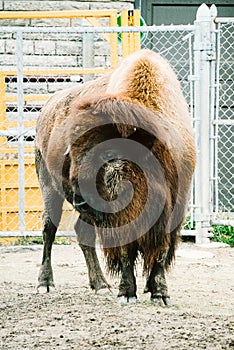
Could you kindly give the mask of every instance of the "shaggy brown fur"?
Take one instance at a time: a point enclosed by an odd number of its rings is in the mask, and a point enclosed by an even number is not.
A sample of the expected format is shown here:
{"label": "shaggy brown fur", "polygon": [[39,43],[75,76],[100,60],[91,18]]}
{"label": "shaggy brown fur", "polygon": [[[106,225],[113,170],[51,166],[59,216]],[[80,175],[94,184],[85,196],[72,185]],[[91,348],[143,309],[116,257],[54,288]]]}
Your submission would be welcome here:
{"label": "shaggy brown fur", "polygon": [[[59,221],[59,216],[52,209],[51,198],[61,198],[61,204],[65,198],[74,205],[74,198],[78,198],[80,204],[82,200],[77,183],[77,175],[86,185],[88,194],[89,186],[96,176],[91,161],[83,165],[82,161],[88,152],[97,145],[107,140],[120,139],[134,141],[148,148],[157,159],[163,171],[163,179],[157,167],[152,170],[147,181],[143,170],[136,164],[126,159],[116,160],[101,168],[96,180],[98,193],[108,202],[114,201],[125,179],[132,183],[134,191],[131,202],[121,211],[106,214],[90,209],[81,212],[80,219],[96,227],[104,247],[104,251],[110,272],[122,272],[119,296],[130,298],[136,296],[136,288],[133,268],[138,252],[142,255],[148,278],[145,291],[150,292],[153,299],[161,297],[166,304],[168,296],[164,273],[164,268],[168,268],[173,260],[179,232],[185,215],[189,189],[195,165],[195,146],[189,118],[188,109],[175,73],[163,58],[150,50],[141,50],[126,58],[114,71],[92,82],[55,94],[45,106],[37,122],[36,155],[37,171],[43,194],[45,205],[44,231],[45,246],[39,284],[48,286],[53,284],[52,271],[50,263],[50,253],[53,240],[47,238],[50,234],[53,238]],[[94,250],[88,247],[91,239],[93,245],[95,238],[86,237],[78,221],[76,228],[89,270],[90,285],[97,290],[107,284],[101,272]],[[146,204],[149,194],[153,194],[154,202],[144,215],[143,221],[136,221]],[[151,221],[155,212],[160,212],[160,216],[146,232],[145,228]],[[149,160],[139,155],[139,159],[146,168],[150,168]],[[131,230],[123,228],[131,222]],[[121,236],[116,228],[122,228]]]}

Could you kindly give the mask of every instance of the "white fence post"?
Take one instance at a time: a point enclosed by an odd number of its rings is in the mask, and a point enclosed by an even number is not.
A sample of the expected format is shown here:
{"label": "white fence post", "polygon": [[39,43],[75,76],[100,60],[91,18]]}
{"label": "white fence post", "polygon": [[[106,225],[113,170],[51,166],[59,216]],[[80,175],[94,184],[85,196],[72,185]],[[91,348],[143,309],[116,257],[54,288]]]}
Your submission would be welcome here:
{"label": "white fence post", "polygon": [[218,112],[218,107],[216,104],[218,100],[216,100],[218,84],[219,78],[216,82],[217,74],[217,64],[219,59],[217,50],[216,45],[216,35],[217,37],[215,19],[217,16],[217,7],[213,4],[210,8],[211,18],[212,16],[211,27],[211,43],[213,47],[212,50],[211,60],[210,87],[210,121],[211,125],[210,154],[210,174],[211,182],[212,186],[211,191],[212,196],[211,201],[211,213],[214,213],[214,207],[217,212],[217,185],[218,177],[217,173],[218,169],[217,158],[217,130],[218,126],[215,122],[216,116],[216,109]]}
{"label": "white fence post", "polygon": [[[94,56],[94,33],[92,32],[90,33],[83,33],[83,52],[82,50],[83,56],[83,68],[91,68],[95,67]],[[85,74],[83,78],[83,81],[86,82],[93,79],[93,75],[89,74]],[[88,27],[91,25],[84,19],[83,18],[82,25],[84,27]]]}
{"label": "white fence post", "polygon": [[18,132],[19,136],[18,141],[18,175],[19,185],[18,192],[19,214],[19,229],[22,236],[25,234],[25,181],[24,176],[25,172],[24,161],[24,102],[23,79],[23,36],[21,31],[18,31],[16,36],[17,64],[17,98],[18,120]]}
{"label": "white fence post", "polygon": [[196,218],[195,216],[197,233],[196,240],[197,243],[204,243],[208,241],[210,222],[211,193],[210,182],[210,64],[211,42],[211,14],[207,5],[202,4],[198,9],[196,17],[195,26],[194,57],[195,87],[195,113],[197,145],[197,164],[195,180],[196,192],[195,190],[196,212]]}

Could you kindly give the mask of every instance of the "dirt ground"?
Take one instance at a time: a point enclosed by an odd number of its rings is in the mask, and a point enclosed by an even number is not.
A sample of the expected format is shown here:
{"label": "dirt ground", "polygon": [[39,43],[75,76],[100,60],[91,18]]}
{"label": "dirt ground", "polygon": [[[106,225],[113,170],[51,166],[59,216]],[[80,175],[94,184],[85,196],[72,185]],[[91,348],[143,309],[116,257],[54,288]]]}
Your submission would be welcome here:
{"label": "dirt ground", "polygon": [[227,247],[218,247],[212,243],[210,247],[204,246],[199,246],[189,243],[182,243],[177,252],[177,257],[175,265],[167,275],[167,279],[173,307],[161,307],[150,302],[148,294],[143,294],[145,280],[142,276],[141,262],[137,267],[138,300],[137,304],[119,304],[117,298],[118,278],[108,278],[113,287],[113,294],[107,293],[93,293],[88,286],[87,272],[83,256],[79,247],[74,243],[68,246],[54,246],[53,257],[54,276],[56,288],[52,293],[38,294],[35,289],[42,253],[42,246],[24,246],[0,247],[0,350],[38,349],[45,350],[57,349],[61,350],[128,349],[140,350],[203,349],[234,349],[234,249]]}

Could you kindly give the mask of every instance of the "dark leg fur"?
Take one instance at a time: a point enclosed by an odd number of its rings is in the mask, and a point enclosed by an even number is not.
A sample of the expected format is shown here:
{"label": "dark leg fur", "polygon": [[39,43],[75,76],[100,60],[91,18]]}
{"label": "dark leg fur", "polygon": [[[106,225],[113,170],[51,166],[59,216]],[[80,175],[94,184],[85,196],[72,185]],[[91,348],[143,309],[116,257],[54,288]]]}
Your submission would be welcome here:
{"label": "dark leg fur", "polygon": [[120,248],[121,250],[120,258],[121,274],[121,281],[120,281],[118,297],[124,297],[127,302],[131,300],[133,300],[137,298],[136,291],[137,291],[136,280],[134,273],[134,267],[135,261],[137,254],[137,247],[135,247],[132,243],[131,247],[124,247]]}
{"label": "dark leg fur", "polygon": [[75,229],[77,236],[78,241],[81,248],[83,252],[88,270],[90,287],[96,291],[96,292],[101,289],[106,288],[110,289],[110,285],[107,282],[102,272],[96,252],[95,246],[96,236],[95,231],[95,227],[90,224],[87,233],[85,230],[85,225],[82,224],[82,214],[76,224]]}
{"label": "dark leg fur", "polygon": [[163,262],[159,262],[155,261],[155,262],[152,269],[150,274],[147,280],[146,286],[144,290],[145,293],[150,292],[151,294],[151,300],[160,304],[161,305],[170,305],[170,298],[168,294],[167,284],[166,282],[164,270],[164,266]]}
{"label": "dark leg fur", "polygon": [[54,287],[53,277],[53,273],[51,263],[51,253],[52,247],[57,229],[57,227],[45,213],[44,221],[43,236],[44,245],[43,254],[42,264],[39,275],[38,282],[39,282],[38,287],[45,287],[47,288],[47,292],[49,292],[49,287]]}
{"label": "dark leg fur", "polygon": [[38,287],[46,287],[49,293],[49,287],[54,286],[53,277],[53,273],[51,263],[51,253],[52,247],[55,237],[56,232],[60,221],[62,212],[63,198],[53,189],[51,179],[49,175],[45,164],[39,151],[36,151],[36,167],[37,173],[41,187],[43,198],[44,203],[43,224],[43,239],[44,243],[42,265],[39,274],[38,282]]}
{"label": "dark leg fur", "polygon": [[125,258],[121,260],[122,262],[122,274],[119,289],[118,297],[122,297],[123,295],[129,302],[129,298],[135,297],[136,299],[136,280],[134,274],[134,266],[132,262]]}

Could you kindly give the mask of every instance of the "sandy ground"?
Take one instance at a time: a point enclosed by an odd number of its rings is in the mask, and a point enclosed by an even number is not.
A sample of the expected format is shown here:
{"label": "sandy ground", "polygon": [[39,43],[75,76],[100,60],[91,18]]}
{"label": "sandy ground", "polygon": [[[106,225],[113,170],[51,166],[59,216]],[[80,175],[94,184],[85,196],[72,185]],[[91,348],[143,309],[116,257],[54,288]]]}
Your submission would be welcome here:
{"label": "sandy ground", "polygon": [[138,304],[119,304],[117,298],[118,278],[108,278],[113,287],[113,294],[107,293],[100,293],[96,294],[89,289],[85,262],[79,247],[75,243],[68,246],[54,246],[53,253],[54,276],[56,288],[52,293],[38,294],[35,289],[42,253],[42,246],[18,247],[0,247],[0,350],[40,349],[78,350],[89,349],[139,349],[156,350],[187,349],[234,349],[234,249],[229,247],[203,246],[197,246],[193,244],[182,243],[177,252],[176,264],[168,274],[167,278],[173,306],[169,308],[161,307],[151,303],[148,294],[143,294],[145,280],[142,276],[141,263],[137,266]]}

